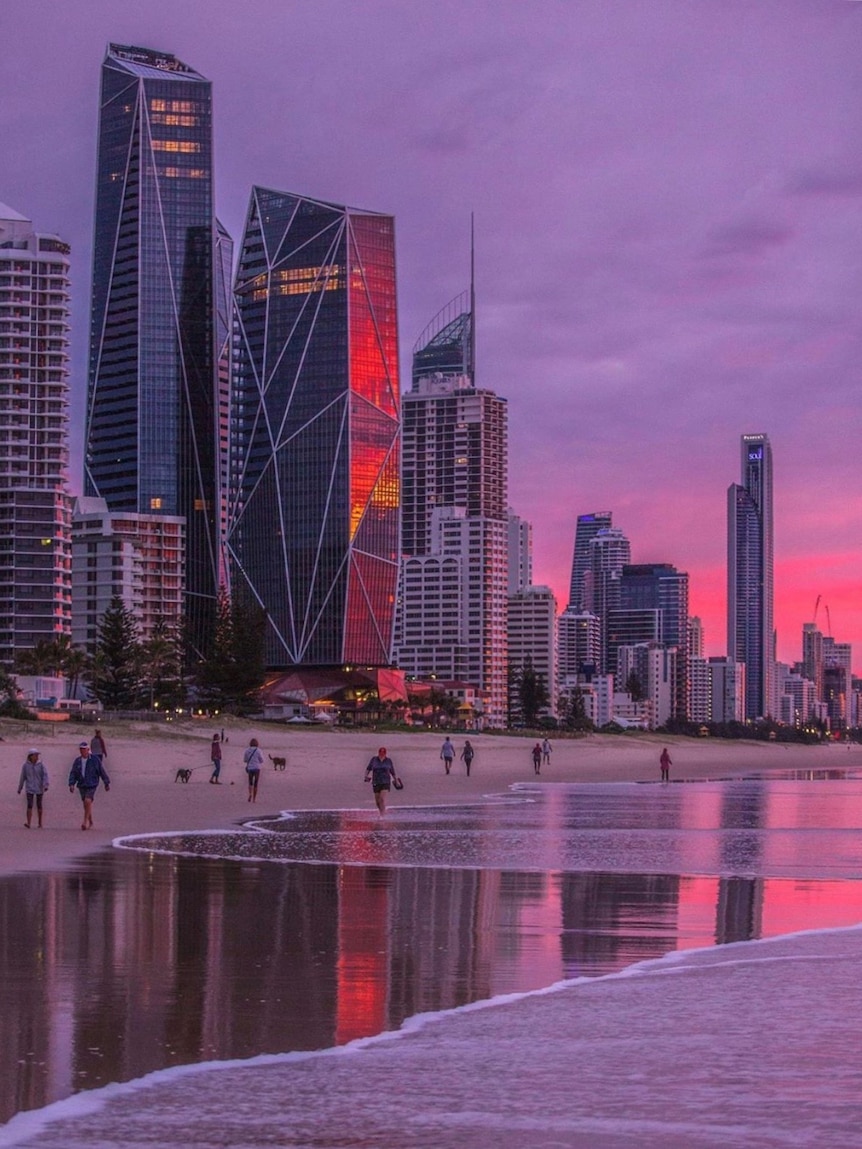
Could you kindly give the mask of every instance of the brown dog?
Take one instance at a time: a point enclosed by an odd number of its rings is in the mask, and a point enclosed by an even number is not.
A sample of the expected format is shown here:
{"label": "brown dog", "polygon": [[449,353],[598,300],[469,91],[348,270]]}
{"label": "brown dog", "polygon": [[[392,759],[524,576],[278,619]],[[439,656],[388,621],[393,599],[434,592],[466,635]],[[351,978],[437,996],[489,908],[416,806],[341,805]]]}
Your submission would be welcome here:
{"label": "brown dog", "polygon": [[279,770],[284,771],[286,767],[286,757],[268,755],[273,764],[274,770]]}

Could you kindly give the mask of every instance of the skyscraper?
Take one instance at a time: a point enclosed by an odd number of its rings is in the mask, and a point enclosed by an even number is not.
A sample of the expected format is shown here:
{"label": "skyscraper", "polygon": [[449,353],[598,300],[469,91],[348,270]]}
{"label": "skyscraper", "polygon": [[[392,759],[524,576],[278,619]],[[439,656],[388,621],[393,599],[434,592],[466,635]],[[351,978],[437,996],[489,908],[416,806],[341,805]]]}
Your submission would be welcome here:
{"label": "skyscraper", "polygon": [[398,568],[399,454],[399,400],[394,225],[392,217],[257,187],[252,192],[235,285],[237,333],[232,424],[232,504],[227,535],[233,568],[232,592],[261,604],[267,616],[266,657],[270,666],[384,666],[389,663]]}
{"label": "skyscraper", "polygon": [[532,524],[516,515],[510,507],[507,515],[508,563],[508,591],[510,595],[532,585],[533,548],[532,543]]}
{"label": "skyscraper", "polygon": [[516,685],[517,673],[529,666],[547,688],[548,702],[541,712],[543,716],[557,717],[557,655],[556,632],[557,609],[555,596],[550,588],[545,586],[528,585],[508,595],[507,635],[509,664],[516,672],[515,680],[509,686],[509,715],[518,714],[520,707],[519,693]]}
{"label": "skyscraper", "polygon": [[216,226],[213,204],[213,159],[211,83],[171,54],[111,43],[102,68],[97,178],[85,478],[86,495],[104,497],[109,510],[185,517],[186,521],[186,613],[196,645],[205,643],[219,579],[220,475],[226,389],[219,385],[218,357],[226,348],[216,331]]}
{"label": "skyscraper", "polygon": [[585,610],[585,593],[584,580],[591,563],[591,541],[601,530],[610,529],[612,525],[612,512],[595,512],[578,516],[576,528],[568,607],[576,612]]}
{"label": "skyscraper", "polygon": [[600,669],[603,674],[616,673],[616,668],[610,665],[608,647],[608,627],[610,611],[619,606],[619,583],[623,567],[631,562],[631,542],[619,528],[603,527],[590,535],[588,544],[589,560],[583,581],[583,597],[585,610],[598,616],[600,620]]}
{"label": "skyscraper", "polygon": [[731,484],[728,490],[728,639],[728,659],[745,664],[745,719],[752,720],[773,714],[774,638],[773,615],[773,554],[772,453],[768,437],[764,434],[746,434],[741,437],[741,484]]}
{"label": "skyscraper", "polygon": [[[404,564],[396,652],[398,663],[408,672],[440,673],[434,664],[448,643],[445,632],[457,621],[465,676],[483,693],[487,725],[504,726],[507,707],[507,403],[492,391],[475,385],[474,373],[472,292],[464,294],[437,315],[414,347],[412,389],[403,396],[403,490],[402,545]],[[438,627],[432,626],[426,594],[436,555],[454,556],[459,568],[459,597],[441,603]],[[470,311],[458,313],[458,306],[470,306]]]}
{"label": "skyscraper", "polygon": [[688,696],[688,575],[669,564],[630,564],[623,567],[616,587],[618,604],[609,611],[607,630],[608,671],[618,676],[620,688],[624,685],[625,677],[617,663],[617,651],[620,647],[655,642],[665,648],[675,648],[677,652],[673,665],[674,680],[670,691],[671,716],[680,719],[686,717]]}
{"label": "skyscraper", "polygon": [[0,438],[0,662],[11,665],[17,652],[33,648],[34,642],[71,634],[71,501],[67,491],[68,429],[69,246],[56,236],[36,234],[29,219],[0,203],[0,423],[4,432]]}

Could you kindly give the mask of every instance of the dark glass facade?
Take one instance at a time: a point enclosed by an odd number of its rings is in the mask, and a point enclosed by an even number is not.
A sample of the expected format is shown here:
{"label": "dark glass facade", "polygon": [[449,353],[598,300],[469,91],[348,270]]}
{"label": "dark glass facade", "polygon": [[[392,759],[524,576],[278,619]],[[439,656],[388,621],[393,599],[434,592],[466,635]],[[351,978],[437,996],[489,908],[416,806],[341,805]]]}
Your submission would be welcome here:
{"label": "dark glass facade", "polygon": [[770,442],[766,435],[743,435],[741,441],[741,461],[742,483],[730,485],[728,496],[728,657],[745,664],[745,718],[750,721],[772,714],[774,710],[773,547],[772,502],[772,459]]}
{"label": "dark glass facade", "polygon": [[237,328],[232,415],[232,502],[228,530],[233,592],[263,605],[267,615],[267,661],[270,666],[388,665],[390,657],[399,547],[399,404],[394,219],[262,188],[253,188],[235,286]]}
{"label": "dark glass facade", "polygon": [[671,564],[629,564],[623,566],[618,585],[618,606],[609,612],[608,629],[608,658],[610,671],[617,673],[617,651],[619,646],[653,642],[677,649],[676,674],[673,691],[673,717],[680,718],[686,717],[688,693],[688,601],[689,581],[687,573],[678,571]]}
{"label": "dark glass facade", "polygon": [[86,494],[102,496],[111,511],[183,515],[187,522],[186,609],[196,646],[205,646],[218,578],[220,404],[215,323],[215,241],[211,84],[172,55],[111,44],[102,68],[85,477]]}
{"label": "dark glass facade", "polygon": [[591,556],[590,543],[600,530],[610,529],[613,525],[611,512],[580,514],[577,519],[570,586],[569,609],[580,611],[585,610],[585,593],[584,582],[585,576],[591,565]]}

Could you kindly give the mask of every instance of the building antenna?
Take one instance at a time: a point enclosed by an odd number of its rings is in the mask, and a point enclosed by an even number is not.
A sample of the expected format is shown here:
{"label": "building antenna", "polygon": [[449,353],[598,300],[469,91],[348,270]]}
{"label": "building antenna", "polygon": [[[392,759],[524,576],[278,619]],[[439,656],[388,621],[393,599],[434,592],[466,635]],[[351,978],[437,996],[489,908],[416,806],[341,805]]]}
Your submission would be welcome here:
{"label": "building antenna", "polygon": [[474,233],[474,213],[471,211],[470,252],[470,377],[472,385],[475,386],[476,354],[476,325],[475,302],[475,256]]}

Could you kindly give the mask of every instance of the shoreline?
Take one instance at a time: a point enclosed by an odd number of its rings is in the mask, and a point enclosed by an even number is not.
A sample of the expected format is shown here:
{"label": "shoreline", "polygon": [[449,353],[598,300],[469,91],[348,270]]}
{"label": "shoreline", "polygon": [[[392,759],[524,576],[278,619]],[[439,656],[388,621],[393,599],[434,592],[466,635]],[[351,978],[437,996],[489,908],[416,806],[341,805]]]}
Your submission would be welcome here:
{"label": "shoreline", "polygon": [[[232,829],[250,817],[261,818],[293,810],[373,809],[371,789],[363,783],[366,764],[384,742],[406,787],[390,795],[389,807],[394,816],[399,805],[442,806],[481,801],[490,790],[506,792],[516,783],[578,783],[659,782],[659,755],[666,744],[672,757],[671,783],[796,770],[862,770],[862,745],[805,745],[699,739],[653,734],[626,736],[591,734],[575,739],[552,739],[551,761],[536,778],[530,754],[535,737],[471,735],[476,754],[469,779],[457,757],[450,776],[445,774],[439,755],[444,732],[305,730],[228,720],[220,786],[208,786],[210,741],[219,724],[197,720],[180,726],[133,721],[101,725],[109,749],[105,764],[112,781],[110,793],[99,790],[94,805],[94,830],[80,830],[80,798],[65,785],[78,741],[93,730],[78,723],[9,733],[0,745],[0,776],[4,781],[0,803],[0,875],[63,869],[113,843],[116,838],[149,833]],[[24,829],[24,796],[15,794],[22,762],[31,746],[39,749],[50,776],[43,829]],[[249,803],[241,756],[251,737],[258,737],[265,757],[257,803]],[[189,784],[174,781],[178,769],[192,769]],[[269,755],[288,759],[285,770],[275,770]],[[459,755],[466,735],[453,737]]]}

